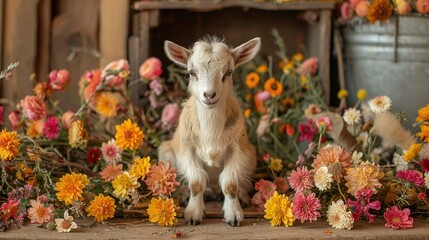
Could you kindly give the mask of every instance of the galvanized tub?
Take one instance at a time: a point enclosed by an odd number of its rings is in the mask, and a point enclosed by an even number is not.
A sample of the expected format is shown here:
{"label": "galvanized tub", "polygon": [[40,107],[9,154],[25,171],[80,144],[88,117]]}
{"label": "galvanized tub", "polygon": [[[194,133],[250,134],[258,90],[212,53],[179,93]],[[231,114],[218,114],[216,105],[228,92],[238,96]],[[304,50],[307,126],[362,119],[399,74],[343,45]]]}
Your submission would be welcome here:
{"label": "galvanized tub", "polygon": [[392,99],[394,111],[405,111],[407,120],[406,126],[411,126],[417,115],[417,110],[429,103],[429,18],[418,16],[407,16],[405,17],[395,17],[390,19],[388,23],[371,25],[368,23],[362,23],[346,26],[343,30],[345,57],[346,86],[350,93],[349,103],[354,103],[356,100],[355,92],[359,89],[364,88],[368,91],[368,99],[380,95],[387,95]]}

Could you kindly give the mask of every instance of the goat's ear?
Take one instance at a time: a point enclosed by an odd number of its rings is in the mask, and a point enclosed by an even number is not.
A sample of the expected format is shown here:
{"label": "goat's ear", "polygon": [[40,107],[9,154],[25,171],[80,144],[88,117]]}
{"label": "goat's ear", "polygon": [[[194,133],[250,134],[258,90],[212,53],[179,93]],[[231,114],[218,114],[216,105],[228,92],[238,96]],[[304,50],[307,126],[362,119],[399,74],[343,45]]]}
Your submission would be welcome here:
{"label": "goat's ear", "polygon": [[187,49],[181,46],[170,41],[165,41],[164,45],[164,49],[166,54],[168,58],[178,65],[185,68],[187,67],[187,62],[190,55],[190,51]]}
{"label": "goat's ear", "polygon": [[261,38],[255,38],[239,46],[232,50],[232,54],[234,58],[235,62],[235,67],[236,67],[252,59],[257,54],[260,49],[261,43]]}

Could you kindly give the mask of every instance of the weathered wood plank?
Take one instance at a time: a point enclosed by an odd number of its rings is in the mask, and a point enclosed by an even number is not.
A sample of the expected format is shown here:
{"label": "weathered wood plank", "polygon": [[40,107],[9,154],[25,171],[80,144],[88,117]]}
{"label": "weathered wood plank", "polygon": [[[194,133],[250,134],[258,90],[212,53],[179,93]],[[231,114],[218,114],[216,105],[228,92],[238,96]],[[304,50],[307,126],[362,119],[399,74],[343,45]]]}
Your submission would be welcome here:
{"label": "weathered wood plank", "polygon": [[39,81],[46,79],[50,69],[50,41],[51,19],[51,11],[52,7],[51,0],[40,0],[38,8],[37,27],[37,49],[36,60],[37,58],[36,65],[36,73]]}
{"label": "weathered wood plank", "polygon": [[104,0],[100,2],[100,51],[101,55],[100,62],[100,66],[102,67],[106,65],[113,60],[122,59],[127,57],[127,48],[128,26],[129,10],[130,6],[129,4],[129,0],[124,0],[120,1],[114,0]]}
{"label": "weathered wood plank", "polygon": [[319,69],[319,75],[322,83],[322,87],[324,92],[324,100],[329,106],[330,100],[330,62],[331,26],[331,16],[332,12],[329,10],[322,10],[320,14],[320,38]]}
{"label": "weathered wood plank", "polygon": [[271,2],[258,2],[246,0],[217,0],[215,1],[171,1],[167,2],[149,1],[137,1],[132,5],[135,10],[168,9],[183,9],[202,10],[207,11],[231,7],[245,7],[258,9],[265,10],[300,10],[323,9],[334,9],[335,1],[328,0],[324,1],[292,1],[283,3]]}
{"label": "weathered wood plank", "polygon": [[[33,85],[29,80],[30,75],[35,71],[37,24],[37,7],[40,0],[6,0],[4,3],[4,12],[3,49],[3,68],[12,62],[21,62],[18,68],[12,71],[12,80],[3,84],[3,97],[8,98],[12,103],[16,104],[19,100],[24,98],[26,95],[31,94]],[[9,112],[10,108],[5,111]]]}
{"label": "weathered wood plank", "polygon": [[86,70],[95,69],[99,67],[99,59],[100,55],[99,50],[98,32],[99,28],[99,0],[93,0],[89,1],[83,0],[58,0],[58,15],[54,18],[52,26],[51,65],[52,69],[68,69],[71,73],[71,83],[67,92],[62,92],[54,96],[60,101],[61,107],[65,110],[76,110],[80,104],[80,100],[77,96],[79,89],[78,83],[80,78]]}

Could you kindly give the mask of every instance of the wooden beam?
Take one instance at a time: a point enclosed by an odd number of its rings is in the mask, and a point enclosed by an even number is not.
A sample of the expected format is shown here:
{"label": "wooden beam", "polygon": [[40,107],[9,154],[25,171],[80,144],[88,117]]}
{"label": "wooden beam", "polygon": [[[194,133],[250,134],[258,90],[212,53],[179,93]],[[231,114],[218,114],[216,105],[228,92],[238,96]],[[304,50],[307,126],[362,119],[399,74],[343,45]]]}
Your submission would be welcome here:
{"label": "wooden beam", "polygon": [[50,70],[50,40],[51,22],[52,18],[51,13],[52,6],[51,4],[51,0],[40,0],[38,8],[37,37],[36,72],[39,81],[47,80],[46,79]]}
{"label": "wooden beam", "polygon": [[170,9],[186,9],[202,11],[208,11],[231,7],[242,7],[258,9],[265,10],[306,10],[329,9],[333,9],[335,5],[335,1],[330,0],[322,1],[292,1],[279,3],[277,2],[260,2],[245,0],[222,0],[200,1],[191,1],[186,1],[163,2],[157,1],[138,1],[134,2],[133,7],[136,10]]}
{"label": "wooden beam", "polygon": [[129,10],[130,6],[129,4],[129,0],[124,0],[120,1],[114,0],[101,0],[100,3],[100,51],[101,55],[100,62],[100,68],[106,65],[110,62],[119,59],[123,59],[127,58],[127,48],[128,26]]}
{"label": "wooden beam", "polygon": [[37,7],[40,0],[6,0],[4,3],[4,28],[3,32],[4,36],[3,61],[3,67],[13,62],[21,62],[18,68],[12,71],[12,79],[3,85],[3,96],[11,101],[11,103],[16,104],[19,100],[32,93],[33,84],[29,80],[30,75],[35,72],[37,24]]}
{"label": "wooden beam", "polygon": [[319,75],[322,83],[322,87],[324,92],[324,99],[325,103],[329,106],[330,100],[330,63],[331,29],[331,15],[333,13],[329,10],[322,10],[320,14],[320,38],[319,61]]}

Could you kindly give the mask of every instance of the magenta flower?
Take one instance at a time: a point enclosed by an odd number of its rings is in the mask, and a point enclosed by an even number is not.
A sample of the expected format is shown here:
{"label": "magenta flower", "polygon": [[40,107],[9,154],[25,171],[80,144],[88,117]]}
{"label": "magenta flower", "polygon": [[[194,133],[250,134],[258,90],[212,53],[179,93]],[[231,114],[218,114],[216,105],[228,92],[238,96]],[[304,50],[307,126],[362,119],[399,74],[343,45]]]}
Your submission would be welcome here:
{"label": "magenta flower", "polygon": [[420,160],[419,163],[419,164],[424,172],[429,172],[429,159],[422,159],[424,160]]}
{"label": "magenta flower", "polygon": [[317,132],[314,128],[313,130],[313,122],[309,120],[307,124],[301,123],[298,126],[298,130],[300,133],[299,141],[302,141],[307,140],[307,142],[312,142],[313,138],[313,135]]}
{"label": "magenta flower", "polygon": [[43,133],[46,139],[55,139],[59,137],[59,134],[60,130],[58,118],[54,117],[48,117],[46,121],[43,129]]}
{"label": "magenta flower", "polygon": [[376,215],[369,213],[369,209],[380,210],[381,206],[381,205],[380,201],[376,201],[370,202],[370,199],[373,194],[373,191],[369,189],[365,189],[363,190],[358,192],[357,196],[356,197],[357,201],[355,201],[348,199],[348,204],[350,207],[354,207],[353,217],[355,222],[359,220],[359,219],[363,212],[363,214],[368,217],[369,223],[373,222]]}
{"label": "magenta flower", "polygon": [[410,182],[416,185],[416,186],[423,187],[425,183],[425,181],[421,173],[417,171],[411,170],[404,170],[402,171],[398,171],[396,175],[397,178]]}
{"label": "magenta flower", "polygon": [[384,213],[384,217],[386,221],[385,227],[390,228],[396,229],[397,230],[402,228],[403,229],[412,228],[413,226],[413,218],[409,217],[411,211],[407,208],[400,210],[397,206],[393,206]]}
{"label": "magenta flower", "polygon": [[3,117],[4,107],[2,106],[0,106],[0,124],[3,124]]}
{"label": "magenta flower", "polygon": [[342,19],[348,21],[346,20],[350,20],[353,16],[353,11],[352,7],[348,2],[344,2],[341,7],[340,11],[341,13],[341,17]]}
{"label": "magenta flower", "polygon": [[301,220],[301,224],[308,220],[311,221],[309,222],[315,221],[321,216],[319,210],[321,209],[321,205],[319,199],[317,198],[316,197],[315,193],[311,193],[306,196],[301,192],[297,192],[294,196],[292,201],[293,203],[292,212],[294,217],[297,219]]}
{"label": "magenta flower", "polygon": [[150,80],[149,87],[157,96],[161,95],[162,91],[163,90],[162,85],[158,80],[155,79],[151,81]]}
{"label": "magenta flower", "polygon": [[314,185],[314,175],[313,171],[309,171],[305,165],[304,167],[300,168],[298,167],[296,171],[294,169],[292,172],[289,178],[288,177],[289,183],[291,188],[297,192],[301,192],[305,190],[311,189]]}

